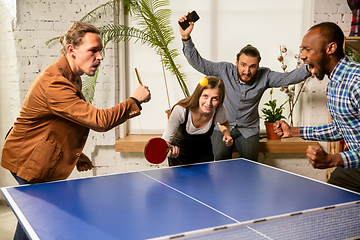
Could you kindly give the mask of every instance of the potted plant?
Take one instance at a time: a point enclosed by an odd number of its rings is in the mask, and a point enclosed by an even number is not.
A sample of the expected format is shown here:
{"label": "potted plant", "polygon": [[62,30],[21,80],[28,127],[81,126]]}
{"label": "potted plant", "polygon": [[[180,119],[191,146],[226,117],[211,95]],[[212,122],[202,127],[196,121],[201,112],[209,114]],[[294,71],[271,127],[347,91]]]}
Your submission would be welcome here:
{"label": "potted plant", "polygon": [[[283,115],[284,105],[287,101],[286,101],[278,107],[277,106],[277,101],[276,99],[272,100],[272,98],[268,102],[263,105],[267,106],[271,108],[266,108],[266,107],[262,109],[261,110],[263,114],[262,118],[264,119],[266,128],[267,138],[271,140],[279,140],[280,138],[276,135],[274,131],[273,124],[274,123],[279,120],[286,119]],[[273,89],[272,88],[270,92],[271,96],[272,96]]]}

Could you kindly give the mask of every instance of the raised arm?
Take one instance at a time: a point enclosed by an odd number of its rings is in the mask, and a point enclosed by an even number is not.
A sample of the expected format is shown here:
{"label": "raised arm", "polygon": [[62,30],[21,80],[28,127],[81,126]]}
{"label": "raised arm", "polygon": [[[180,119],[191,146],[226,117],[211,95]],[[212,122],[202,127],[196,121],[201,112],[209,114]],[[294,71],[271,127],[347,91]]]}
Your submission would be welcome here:
{"label": "raised arm", "polygon": [[304,64],[304,65],[297,69],[291,70],[293,71],[283,73],[272,71],[269,72],[268,77],[269,81],[268,83],[270,88],[273,87],[277,88],[278,87],[286,86],[292,84],[296,84],[301,82],[307,78],[311,76],[311,73],[309,72],[306,64]]}
{"label": "raised arm", "polygon": [[[179,31],[183,41],[187,41],[189,40],[191,36],[190,35],[194,27],[194,22],[189,22],[189,24],[190,26],[184,30],[183,30],[181,26],[179,24]],[[179,22],[183,22],[188,19],[187,18],[185,14],[184,16],[180,17],[178,21]]]}

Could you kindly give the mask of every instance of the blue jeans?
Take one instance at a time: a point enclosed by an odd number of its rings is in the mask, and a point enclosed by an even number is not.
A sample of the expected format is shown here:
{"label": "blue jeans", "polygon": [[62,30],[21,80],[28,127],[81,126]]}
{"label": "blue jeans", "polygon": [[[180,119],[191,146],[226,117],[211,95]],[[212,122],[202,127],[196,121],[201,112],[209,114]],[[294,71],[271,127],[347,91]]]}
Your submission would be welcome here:
{"label": "blue jeans", "polygon": [[[20,223],[18,221],[14,237],[14,240],[28,240],[29,238],[27,236]],[[20,185],[31,184],[28,181],[17,176],[15,173],[11,172],[11,173],[19,184]]]}
{"label": "blue jeans", "polygon": [[243,137],[236,127],[231,131],[231,137],[233,138],[234,144],[229,147],[223,142],[223,136],[222,132],[215,130],[212,135],[211,138],[215,160],[220,160],[231,159],[234,145],[241,158],[244,158],[249,160],[258,161],[259,149],[259,134],[255,135],[248,138]]}

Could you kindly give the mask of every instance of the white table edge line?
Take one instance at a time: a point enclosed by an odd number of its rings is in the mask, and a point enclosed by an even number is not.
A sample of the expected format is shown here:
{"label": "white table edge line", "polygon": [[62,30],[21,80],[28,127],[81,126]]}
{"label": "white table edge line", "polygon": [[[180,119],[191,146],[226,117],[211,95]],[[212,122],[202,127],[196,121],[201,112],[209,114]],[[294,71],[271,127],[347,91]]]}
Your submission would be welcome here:
{"label": "white table edge line", "polygon": [[1,189],[9,204],[13,210],[13,211],[25,229],[23,230],[27,232],[32,240],[39,240],[39,238],[32,227],[29,223],[26,218],[23,214],[14,200],[9,193],[6,188],[3,188]]}

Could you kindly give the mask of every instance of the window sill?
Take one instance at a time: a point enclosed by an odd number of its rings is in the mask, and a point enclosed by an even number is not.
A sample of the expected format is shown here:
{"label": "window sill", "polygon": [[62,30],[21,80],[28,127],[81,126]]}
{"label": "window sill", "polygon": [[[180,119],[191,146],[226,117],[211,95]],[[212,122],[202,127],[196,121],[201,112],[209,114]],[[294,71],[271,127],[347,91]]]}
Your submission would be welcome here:
{"label": "window sill", "polygon": [[[268,140],[267,137],[259,140],[260,146],[260,152],[265,153],[305,153],[309,145],[318,145],[318,142],[314,141],[306,141],[302,139],[298,138],[292,138],[277,140]],[[162,137],[158,134],[144,134],[142,135],[127,135],[126,137],[117,139],[115,143],[115,148],[116,152],[143,152],[146,144],[149,139],[156,137]]]}

